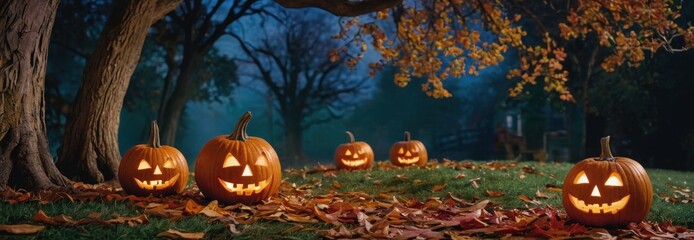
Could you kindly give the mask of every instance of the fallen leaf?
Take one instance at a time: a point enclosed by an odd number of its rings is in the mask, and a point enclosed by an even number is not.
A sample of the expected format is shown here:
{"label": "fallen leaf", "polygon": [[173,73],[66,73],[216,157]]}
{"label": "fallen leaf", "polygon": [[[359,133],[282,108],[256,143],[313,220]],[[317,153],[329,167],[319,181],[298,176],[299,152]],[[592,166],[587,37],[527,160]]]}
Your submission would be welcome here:
{"label": "fallen leaf", "polygon": [[169,229],[169,230],[162,232],[157,235],[157,237],[164,237],[172,239],[191,239],[189,240],[197,239],[201,239],[204,237],[204,233],[188,233],[177,231],[178,230]]}
{"label": "fallen leaf", "polygon": [[439,185],[436,185],[432,187],[432,192],[437,192],[443,190],[446,186],[448,184],[443,184]]}
{"label": "fallen leaf", "polygon": [[488,196],[492,197],[496,197],[503,196],[504,194],[504,192],[500,191],[496,191],[488,190],[485,192],[489,195]]}
{"label": "fallen leaf", "polygon": [[12,234],[34,234],[44,229],[45,227],[46,226],[36,225],[24,224],[10,225],[6,225],[0,224],[0,232],[4,232]]}
{"label": "fallen leaf", "polygon": [[227,228],[229,231],[231,233],[235,235],[240,234],[240,231],[236,228],[235,224],[229,224],[228,223]]}
{"label": "fallen leaf", "polygon": [[342,185],[337,181],[333,181],[332,184],[332,186],[336,189],[340,189]]}
{"label": "fallen leaf", "polygon": [[88,218],[98,219],[104,214],[102,213],[96,212],[92,212],[87,215]]}
{"label": "fallen leaf", "polygon": [[540,189],[538,189],[535,194],[535,197],[540,198],[545,198],[545,199],[549,198],[546,194],[540,191],[538,190]]}
{"label": "fallen leaf", "polygon": [[188,215],[193,215],[197,214],[205,208],[204,206],[198,204],[194,201],[190,199],[189,199],[185,202],[183,210],[183,214]]}
{"label": "fallen leaf", "polygon": [[473,188],[478,189],[480,188],[478,187],[480,187],[478,183],[481,179],[481,177],[477,177],[479,178],[474,178],[469,180],[468,182],[470,183]]}
{"label": "fallen leaf", "polygon": [[540,202],[539,201],[534,199],[529,199],[531,198],[525,195],[519,195],[519,200],[520,198],[523,202],[532,204],[539,205],[542,203]]}
{"label": "fallen leaf", "polygon": [[226,215],[227,215],[225,211],[218,207],[218,203],[217,200],[213,200],[205,207],[198,214],[202,214],[208,217],[213,217],[211,218],[218,217],[222,217]]}
{"label": "fallen leaf", "polygon": [[413,181],[413,185],[418,185],[423,183],[424,181],[420,179],[414,179]]}
{"label": "fallen leaf", "polygon": [[461,179],[466,177],[466,176],[465,174],[461,172],[462,173],[458,173],[455,178],[456,179]]}
{"label": "fallen leaf", "polygon": [[396,179],[408,179],[409,177],[405,174],[398,174],[397,176],[396,174]]}
{"label": "fallen leaf", "polygon": [[549,191],[558,192],[562,192],[562,189],[553,184],[546,184],[546,189]]}

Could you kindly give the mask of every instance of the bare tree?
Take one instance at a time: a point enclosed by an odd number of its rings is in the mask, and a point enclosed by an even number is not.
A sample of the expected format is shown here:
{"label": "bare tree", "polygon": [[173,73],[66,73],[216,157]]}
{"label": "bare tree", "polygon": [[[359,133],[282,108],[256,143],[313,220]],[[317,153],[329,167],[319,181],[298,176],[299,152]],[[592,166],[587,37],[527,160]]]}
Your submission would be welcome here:
{"label": "bare tree", "polygon": [[[252,15],[263,11],[261,6],[255,6],[256,0],[234,0],[228,6],[229,1],[221,0],[206,2],[199,0],[185,0],[181,6],[169,14],[165,22],[155,28],[156,33],[150,36],[166,50],[165,60],[168,69],[164,85],[158,118],[162,131],[162,142],[171,145],[175,143],[176,135],[183,110],[191,95],[191,90],[196,84],[196,73],[207,54],[213,49],[214,45],[224,34],[232,23],[245,16]],[[182,41],[173,42],[178,39]]]}
{"label": "bare tree", "polygon": [[365,78],[360,80],[352,78],[341,60],[331,61],[327,54],[329,50],[337,48],[339,43],[332,39],[324,33],[334,31],[330,24],[325,21],[325,16],[304,17],[298,13],[291,14],[285,11],[281,11],[276,19],[285,19],[275,24],[252,45],[237,34],[230,33],[238,42],[248,60],[257,70],[255,78],[261,81],[270,91],[276,101],[276,107],[281,116],[285,139],[285,158],[293,160],[295,165],[301,165],[304,158],[302,147],[302,133],[313,125],[339,118],[349,106],[353,105],[357,95],[363,88]]}

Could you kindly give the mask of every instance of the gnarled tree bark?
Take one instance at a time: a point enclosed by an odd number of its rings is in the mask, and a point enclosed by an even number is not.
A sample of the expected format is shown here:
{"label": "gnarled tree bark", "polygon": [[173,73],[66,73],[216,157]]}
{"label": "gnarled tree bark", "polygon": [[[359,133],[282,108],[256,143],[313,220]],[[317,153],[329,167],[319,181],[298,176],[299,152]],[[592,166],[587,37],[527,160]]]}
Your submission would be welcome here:
{"label": "gnarled tree bark", "polygon": [[46,66],[49,41],[59,0],[34,1],[18,0],[5,0],[0,3],[0,159],[0,188],[8,185],[13,187],[31,190],[44,189],[56,186],[66,186],[69,182],[57,169],[49,152],[45,122],[45,111],[44,90]]}
{"label": "gnarled tree bark", "polygon": [[390,8],[400,4],[403,0],[274,0],[285,8],[306,8],[313,7],[325,10],[326,11],[337,16],[357,16],[374,12]]}
{"label": "gnarled tree bark", "polygon": [[84,71],[83,82],[78,92],[73,113],[68,122],[62,145],[59,150],[59,158],[57,164],[60,169],[66,176],[76,180],[94,183],[114,179],[117,175],[118,163],[121,158],[117,139],[120,115],[122,104],[130,79],[139,59],[148,29],[156,21],[175,8],[182,0],[123,0],[115,2],[113,13],[109,18]]}

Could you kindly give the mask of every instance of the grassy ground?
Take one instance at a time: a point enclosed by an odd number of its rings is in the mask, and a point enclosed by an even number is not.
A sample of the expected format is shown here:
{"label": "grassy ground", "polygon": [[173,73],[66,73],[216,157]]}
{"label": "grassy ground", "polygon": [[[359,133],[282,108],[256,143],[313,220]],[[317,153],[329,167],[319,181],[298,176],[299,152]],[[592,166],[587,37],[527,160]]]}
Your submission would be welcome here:
{"label": "grassy ground", "polygon": [[[416,199],[423,200],[429,197],[447,197],[450,191],[454,196],[471,201],[475,199],[489,199],[505,208],[520,208],[527,207],[526,203],[519,199],[519,195],[535,196],[538,190],[549,195],[549,199],[540,199],[542,206],[547,205],[562,209],[561,204],[560,193],[546,190],[545,185],[552,184],[560,187],[565,176],[572,164],[540,164],[533,162],[521,162],[516,166],[504,170],[476,169],[457,169],[441,166],[437,169],[408,168],[384,170],[376,168],[370,171],[341,172],[334,176],[325,177],[320,173],[310,174],[303,178],[297,175],[285,175],[288,180],[299,185],[320,180],[323,184],[314,190],[314,194],[321,194],[331,190],[336,190],[332,183],[337,181],[341,186],[337,191],[360,191],[376,196],[380,194],[393,195],[400,199]],[[222,238],[232,237],[224,224],[209,223],[202,217],[186,217],[179,221],[175,222],[151,216],[148,224],[132,227],[121,225],[109,228],[93,225],[81,227],[48,227],[36,235],[20,237],[27,238],[71,239],[79,238],[92,239],[96,237],[110,239],[148,239],[169,228],[187,232],[205,232],[207,237]],[[53,204],[23,203],[12,205],[0,203],[0,224],[11,224],[28,223],[37,210],[42,209],[50,216],[64,214],[79,220],[92,212],[101,212],[104,219],[113,214],[131,216],[142,210],[127,203],[103,202],[73,203],[64,201]],[[668,170],[650,169],[648,172],[653,183],[654,195],[652,207],[647,219],[654,221],[672,221],[676,224],[694,228],[694,205],[682,203],[666,203],[658,194],[672,195],[673,189],[667,184],[674,184],[688,188],[694,181],[694,174]],[[303,224],[304,231],[284,231],[296,225],[291,223],[262,221],[246,226],[237,226],[242,233],[237,239],[309,239],[318,238],[311,229],[328,228],[327,224]],[[520,177],[524,166],[536,169],[536,174],[525,174],[524,178]],[[503,196],[490,198],[487,194],[487,190],[503,192]],[[468,180],[480,177],[478,189],[472,187]],[[432,192],[433,186],[447,184],[442,191]],[[466,176],[459,179],[455,177],[462,173]],[[2,239],[8,235],[0,235]]]}

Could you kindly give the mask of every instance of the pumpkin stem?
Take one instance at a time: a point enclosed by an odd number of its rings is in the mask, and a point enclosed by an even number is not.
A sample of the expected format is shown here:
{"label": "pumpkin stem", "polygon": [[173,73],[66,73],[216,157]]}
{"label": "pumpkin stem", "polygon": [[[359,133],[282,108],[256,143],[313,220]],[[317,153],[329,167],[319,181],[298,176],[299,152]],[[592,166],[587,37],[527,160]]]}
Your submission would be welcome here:
{"label": "pumpkin stem", "polygon": [[615,158],[614,157],[611,152],[610,146],[609,144],[610,136],[606,136],[606,137],[601,138],[600,143],[601,141],[601,153],[599,159],[599,160],[614,161]]}
{"label": "pumpkin stem", "polygon": [[410,141],[411,139],[411,135],[409,131],[405,131],[404,134],[404,140],[406,141]]}
{"label": "pumpkin stem", "polygon": [[245,141],[249,139],[249,137],[247,134],[247,126],[250,121],[252,117],[252,115],[250,111],[248,111],[240,118],[234,130],[228,138],[228,139],[232,140]]}
{"label": "pumpkin stem", "polygon": [[350,140],[350,143],[354,143],[355,142],[355,138],[353,134],[349,131],[346,131],[346,133],[348,136]]}
{"label": "pumpkin stem", "polygon": [[155,120],[151,122],[151,126],[149,139],[148,142],[148,146],[153,148],[157,148],[161,147],[160,139],[159,130],[156,120]]}

